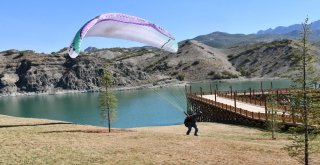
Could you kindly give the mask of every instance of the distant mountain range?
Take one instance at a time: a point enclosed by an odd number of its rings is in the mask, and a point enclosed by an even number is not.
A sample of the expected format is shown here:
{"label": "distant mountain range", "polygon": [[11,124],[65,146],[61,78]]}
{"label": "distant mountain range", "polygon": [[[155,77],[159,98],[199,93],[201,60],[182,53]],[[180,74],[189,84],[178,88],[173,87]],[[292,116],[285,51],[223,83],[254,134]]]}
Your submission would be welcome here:
{"label": "distant mountain range", "polygon": [[[293,40],[297,40],[300,38],[301,28],[301,24],[295,24],[286,27],[282,26],[277,27],[273,29],[270,28],[266,30],[261,30],[254,34],[231,34],[223,32],[214,32],[209,34],[197,36],[198,37],[192,38],[195,40],[210,46],[218,48],[225,48],[234,46],[243,45],[253,44],[261,42],[270,42],[276,40],[289,39]],[[314,43],[320,43],[320,20],[311,23],[310,27],[311,33],[309,37],[309,40]]]}
{"label": "distant mountain range", "polygon": [[88,52],[89,52],[97,50],[97,48],[95,47],[88,47],[83,51]]}
{"label": "distant mountain range", "polygon": [[[283,26],[279,26],[275,28],[274,29],[270,28],[266,30],[261,30],[257,32],[258,35],[269,34],[280,34],[280,35],[291,33],[295,31],[301,31],[302,29],[302,28],[301,24],[293,24],[295,25],[286,26],[288,27]],[[310,29],[311,31],[315,31],[320,30],[320,20],[313,22],[310,24]]]}

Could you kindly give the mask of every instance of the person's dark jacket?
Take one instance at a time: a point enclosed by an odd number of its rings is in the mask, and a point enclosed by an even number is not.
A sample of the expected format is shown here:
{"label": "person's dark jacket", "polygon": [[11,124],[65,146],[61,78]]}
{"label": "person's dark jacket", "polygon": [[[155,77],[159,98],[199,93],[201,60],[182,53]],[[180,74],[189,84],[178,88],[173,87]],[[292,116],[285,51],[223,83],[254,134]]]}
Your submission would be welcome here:
{"label": "person's dark jacket", "polygon": [[196,113],[198,112],[195,112],[189,115],[188,116],[189,120],[188,118],[188,125],[191,126],[195,126],[197,121],[197,117],[201,115],[202,113],[203,112]]}

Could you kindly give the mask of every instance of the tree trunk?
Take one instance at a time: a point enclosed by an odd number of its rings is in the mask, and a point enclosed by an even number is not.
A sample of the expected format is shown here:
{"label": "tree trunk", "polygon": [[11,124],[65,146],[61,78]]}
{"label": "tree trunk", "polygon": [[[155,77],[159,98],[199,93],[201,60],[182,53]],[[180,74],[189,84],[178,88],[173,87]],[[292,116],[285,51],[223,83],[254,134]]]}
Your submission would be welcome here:
{"label": "tree trunk", "polygon": [[303,100],[304,118],[304,123],[305,145],[305,165],[308,165],[309,155],[308,149],[309,143],[308,126],[308,113],[306,103],[307,98],[306,95],[306,45],[307,33],[308,23],[307,25],[308,18],[307,18],[305,23],[303,26],[303,62],[303,89],[304,95]]}
{"label": "tree trunk", "polygon": [[108,122],[109,134],[111,131],[111,126],[110,113],[110,109],[108,107]]}

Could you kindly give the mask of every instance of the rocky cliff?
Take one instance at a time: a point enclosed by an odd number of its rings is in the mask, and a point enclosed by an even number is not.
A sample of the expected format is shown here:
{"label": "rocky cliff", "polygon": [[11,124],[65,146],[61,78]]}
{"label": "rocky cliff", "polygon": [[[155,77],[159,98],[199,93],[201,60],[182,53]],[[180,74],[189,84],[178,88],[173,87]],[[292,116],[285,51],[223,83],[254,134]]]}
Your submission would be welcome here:
{"label": "rocky cliff", "polygon": [[97,90],[100,85],[99,77],[103,72],[103,65],[101,60],[86,56],[76,59],[72,59],[67,56],[68,55],[55,53],[56,54],[40,54],[29,51],[15,51],[11,50],[0,53],[1,64],[0,62],[0,92],[3,94],[28,93],[53,93],[65,90]]}
{"label": "rocky cliff", "polygon": [[[291,69],[295,62],[292,57],[296,55],[302,54],[302,50],[297,41],[285,39],[285,40],[276,41],[264,43],[259,43],[251,45],[236,47],[229,48],[229,52],[233,52],[228,55],[229,60],[233,65],[241,74],[242,76],[249,77],[263,77],[267,78],[278,77],[287,77],[294,74],[295,70]],[[319,48],[314,46],[310,46],[310,51],[314,56],[316,60],[314,61],[319,61],[320,52]],[[316,70],[319,70],[319,63],[317,62],[313,65]]]}
{"label": "rocky cliff", "polygon": [[176,83],[183,80],[192,81],[210,79],[234,78],[240,75],[227,59],[225,54],[221,50],[204,45],[195,41],[186,41],[181,46],[177,54],[168,53],[157,49],[149,48],[131,48],[133,49],[120,48],[93,50],[81,53],[81,55],[75,59],[71,59],[66,53],[66,49],[50,54],[36,53],[32,51],[23,51],[11,50],[0,52],[0,93],[3,95],[9,95],[35,93],[51,93],[77,91],[96,91],[101,90],[100,77],[104,72],[104,66],[109,64],[109,69],[114,78],[114,82],[117,87],[129,87],[145,85],[156,85],[170,83]]}

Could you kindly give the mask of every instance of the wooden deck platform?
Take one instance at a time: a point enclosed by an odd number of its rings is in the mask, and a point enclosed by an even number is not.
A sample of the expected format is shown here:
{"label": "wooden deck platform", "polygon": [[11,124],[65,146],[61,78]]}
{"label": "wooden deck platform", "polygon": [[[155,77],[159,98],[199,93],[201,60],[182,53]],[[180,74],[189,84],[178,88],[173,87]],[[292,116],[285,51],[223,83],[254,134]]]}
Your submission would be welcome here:
{"label": "wooden deck platform", "polygon": [[[186,90],[187,92],[187,97],[188,107],[194,111],[202,111],[203,113],[199,120],[205,122],[218,122],[237,123],[249,125],[262,126],[266,126],[267,122],[272,119],[272,115],[270,107],[268,108],[266,99],[268,95],[273,94],[277,95],[282,94],[286,94],[290,93],[290,89],[278,89],[276,90],[254,91],[233,91],[235,92],[227,91],[218,91],[202,92],[194,93]],[[289,126],[302,124],[303,120],[302,116],[289,114],[285,107],[279,106],[274,107],[275,112],[273,116],[279,124]]]}

